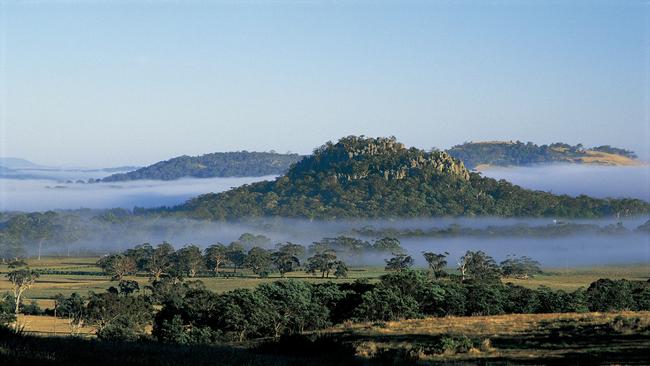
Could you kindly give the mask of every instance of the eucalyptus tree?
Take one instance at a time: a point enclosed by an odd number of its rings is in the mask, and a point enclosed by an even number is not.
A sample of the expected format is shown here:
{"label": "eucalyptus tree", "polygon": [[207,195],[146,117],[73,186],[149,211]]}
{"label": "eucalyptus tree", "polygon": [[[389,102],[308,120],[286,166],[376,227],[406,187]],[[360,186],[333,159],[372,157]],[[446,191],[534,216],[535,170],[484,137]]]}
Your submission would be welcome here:
{"label": "eucalyptus tree", "polygon": [[446,252],[440,254],[432,252],[423,252],[423,255],[427,263],[429,268],[429,272],[433,278],[443,277],[446,274],[445,269],[448,264],[446,258],[450,253]]}
{"label": "eucalyptus tree", "polygon": [[28,269],[21,269],[9,272],[6,276],[12,284],[12,290],[14,298],[15,304],[15,314],[18,314],[22,297],[24,293],[34,285],[39,275],[38,273],[32,270]]}

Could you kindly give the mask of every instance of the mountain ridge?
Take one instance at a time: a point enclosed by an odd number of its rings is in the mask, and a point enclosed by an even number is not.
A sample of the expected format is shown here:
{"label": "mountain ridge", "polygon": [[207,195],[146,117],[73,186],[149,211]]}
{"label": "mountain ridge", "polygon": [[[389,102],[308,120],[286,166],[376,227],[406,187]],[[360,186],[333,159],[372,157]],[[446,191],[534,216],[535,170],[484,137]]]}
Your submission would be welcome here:
{"label": "mountain ridge", "polygon": [[503,180],[499,181],[469,171],[462,162],[442,151],[427,152],[413,147],[407,148],[393,138],[372,138],[348,136],[335,143],[329,142],[314,150],[313,154],[292,165],[286,174],[273,181],[258,182],[216,194],[212,193],[199,196],[170,210],[186,216],[219,220],[256,216],[300,217],[325,219],[348,218],[470,216],[537,217],[543,216],[592,218],[607,216],[625,216],[650,212],[650,203],[633,199],[596,199],[585,196],[574,197],[524,189]]}

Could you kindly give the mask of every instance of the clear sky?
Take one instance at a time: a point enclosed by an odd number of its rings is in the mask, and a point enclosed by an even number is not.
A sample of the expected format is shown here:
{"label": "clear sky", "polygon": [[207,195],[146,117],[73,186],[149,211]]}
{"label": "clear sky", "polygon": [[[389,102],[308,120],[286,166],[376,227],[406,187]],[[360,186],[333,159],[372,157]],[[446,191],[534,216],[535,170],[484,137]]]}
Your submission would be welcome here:
{"label": "clear sky", "polygon": [[648,157],[648,85],[650,6],[647,1],[375,1],[0,1],[0,155],[21,157],[50,165],[107,166],[150,163],[177,155],[236,150],[272,150],[307,153],[320,144],[348,134],[393,135],[410,146],[446,148],[463,141],[517,139],[542,143],[561,141],[588,145],[607,144],[631,148]]}

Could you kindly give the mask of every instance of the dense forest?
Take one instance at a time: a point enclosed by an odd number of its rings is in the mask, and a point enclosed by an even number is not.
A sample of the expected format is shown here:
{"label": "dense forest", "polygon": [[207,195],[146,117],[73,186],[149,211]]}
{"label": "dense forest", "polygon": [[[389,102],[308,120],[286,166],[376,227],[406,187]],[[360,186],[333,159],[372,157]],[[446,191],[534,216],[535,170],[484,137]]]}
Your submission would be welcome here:
{"label": "dense forest", "polygon": [[180,156],[126,173],[114,174],[102,179],[101,182],[110,182],[136,180],[173,180],[185,177],[205,178],[218,177],[250,177],[282,174],[287,171],[290,165],[300,160],[301,156],[294,154],[281,154],[273,152],[252,152],[243,151],[237,152],[212,153],[199,156]]}
{"label": "dense forest", "polygon": [[303,217],[313,219],[401,217],[474,216],[595,218],[609,216],[628,216],[650,212],[650,203],[635,199],[596,199],[583,195],[574,197],[524,189],[505,181],[483,177],[477,173],[469,172],[462,162],[441,151],[426,152],[415,148],[407,148],[393,138],[370,138],[351,136],[341,139],[336,143],[328,142],[291,167],[285,175],[273,181],[258,182],[221,193],[203,195],[171,210],[179,214],[194,218],[218,220],[257,216]]}
{"label": "dense forest", "polygon": [[548,145],[537,145],[531,142],[524,143],[520,141],[512,142],[497,141],[493,142],[468,142],[453,147],[446,151],[452,156],[464,162],[467,167],[473,169],[480,165],[509,166],[522,166],[547,163],[590,163],[608,165],[618,165],[617,158],[624,162],[637,158],[636,154],[628,150],[612,147],[608,145],[586,148],[580,144],[574,146],[566,143],[555,143]]}

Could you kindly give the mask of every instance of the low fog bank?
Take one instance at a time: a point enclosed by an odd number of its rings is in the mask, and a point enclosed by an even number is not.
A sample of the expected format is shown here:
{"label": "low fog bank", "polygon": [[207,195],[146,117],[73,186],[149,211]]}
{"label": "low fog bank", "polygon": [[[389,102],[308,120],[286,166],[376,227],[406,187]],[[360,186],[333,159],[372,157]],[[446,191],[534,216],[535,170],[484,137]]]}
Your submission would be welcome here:
{"label": "low fog bank", "polygon": [[636,198],[650,201],[650,165],[634,166],[606,166],[557,164],[528,167],[491,167],[483,172],[484,176],[506,180],[526,188],[551,192],[555,194],[568,194],[574,196],[584,194],[600,198],[610,197],[615,198]]}
{"label": "low fog bank", "polygon": [[[334,221],[326,222],[292,219],[261,219],[227,223],[199,221],[186,219],[152,218],[126,224],[97,224],[90,236],[84,237],[77,242],[49,247],[48,253],[61,255],[67,252],[91,252],[95,254],[103,254],[124,250],[146,242],[156,244],[166,241],[172,243],[177,249],[188,244],[195,244],[202,248],[218,242],[227,244],[238,239],[241,234],[248,233],[266,236],[272,240],[268,248],[274,248],[276,244],[288,241],[306,246],[325,238],[343,235],[355,237],[371,242],[381,237],[355,234],[357,229],[368,227],[376,229],[396,228],[425,229],[458,225],[465,227],[484,228],[491,226],[509,226],[515,224],[542,226],[552,224],[552,220],[474,219],[385,220]],[[504,260],[509,255],[527,255],[537,260],[545,267],[566,267],[610,264],[643,263],[650,264],[650,235],[633,231],[650,217],[622,220],[627,232],[614,235],[575,234],[549,238],[529,237],[477,237],[473,236],[433,237],[399,237],[402,247],[414,257],[418,266],[425,266],[421,251],[450,252],[449,262],[452,267],[466,250],[483,250],[498,261]],[[342,258],[352,264],[382,265],[389,254],[374,253]],[[588,221],[599,226],[614,224],[619,221],[610,219]]]}
{"label": "low fog bank", "polygon": [[190,178],[171,181],[139,181],[112,183],[96,183],[92,184],[70,183],[61,183],[51,180],[30,180],[0,179],[0,211],[41,211],[53,209],[102,208],[126,208],[130,209],[136,206],[145,208],[176,205],[198,195],[211,192],[219,192],[257,181],[274,179],[275,175],[265,177],[229,178],[210,178],[202,179]]}

